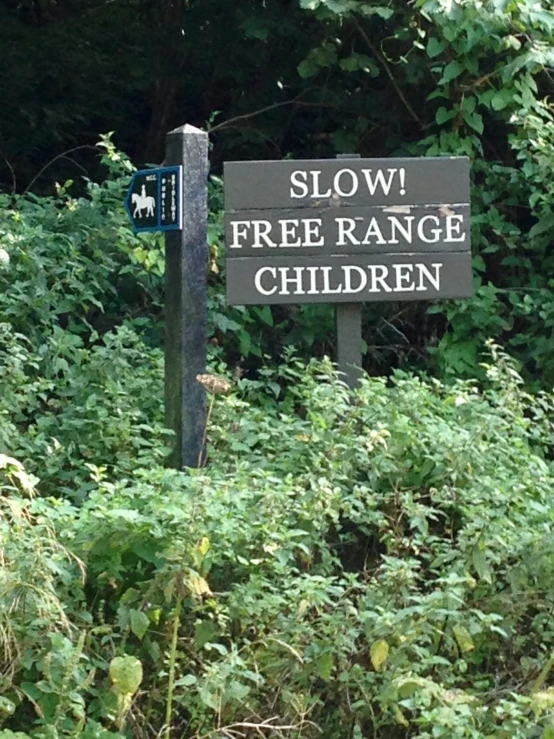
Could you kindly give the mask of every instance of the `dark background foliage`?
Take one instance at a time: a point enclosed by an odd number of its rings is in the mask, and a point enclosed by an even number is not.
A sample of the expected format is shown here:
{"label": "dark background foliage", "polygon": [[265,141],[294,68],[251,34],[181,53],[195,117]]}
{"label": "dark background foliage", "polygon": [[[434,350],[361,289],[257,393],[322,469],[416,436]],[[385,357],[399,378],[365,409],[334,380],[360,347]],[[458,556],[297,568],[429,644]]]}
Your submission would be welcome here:
{"label": "dark background foliage", "polygon": [[[365,156],[462,154],[472,157],[473,246],[476,294],[473,301],[429,307],[424,304],[371,305],[365,309],[366,368],[372,372],[386,372],[398,365],[434,367],[442,373],[458,375],[479,373],[478,354],[487,337],[495,337],[521,359],[527,379],[552,385],[554,372],[550,340],[554,318],[551,246],[553,190],[548,175],[554,160],[551,114],[545,101],[552,92],[554,16],[548,2],[428,0],[376,2],[358,0],[116,0],[111,2],[63,0],[0,0],[0,181],[6,191],[51,193],[54,182],[75,179],[74,191],[82,191],[82,176],[103,177],[94,146],[103,132],[114,131],[114,142],[139,166],[163,161],[165,132],[185,122],[210,130],[212,173],[219,176],[224,159],[331,157],[340,152],[357,152]],[[238,316],[222,308],[226,317],[246,328],[227,330],[240,340],[232,360],[257,363],[255,357],[292,342],[304,344],[308,354],[333,350],[331,310],[303,308],[261,315],[251,310]],[[221,228],[215,225],[212,242],[222,255]]]}

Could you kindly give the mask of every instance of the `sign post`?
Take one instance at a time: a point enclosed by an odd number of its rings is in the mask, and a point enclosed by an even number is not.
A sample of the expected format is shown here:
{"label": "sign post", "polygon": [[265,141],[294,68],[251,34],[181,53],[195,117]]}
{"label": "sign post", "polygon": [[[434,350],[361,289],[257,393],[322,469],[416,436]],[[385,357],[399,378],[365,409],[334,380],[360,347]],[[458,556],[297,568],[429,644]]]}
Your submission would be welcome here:
{"label": "sign post", "polygon": [[186,124],[168,133],[166,137],[166,167],[135,171],[127,193],[125,204],[134,232],[165,232],[165,410],[166,424],[175,434],[174,448],[169,463],[175,468],[203,466],[205,458],[206,399],[204,387],[195,379],[206,371],[207,299],[207,210],[208,134]]}
{"label": "sign post", "polygon": [[472,296],[470,237],[469,160],[465,157],[363,159],[351,157],[347,159],[225,162],[225,218],[227,253],[227,302],[231,305],[305,303],[334,303],[346,306],[336,312],[339,363],[351,388],[356,384],[361,363],[360,312],[354,304],[371,301],[429,300]]}
{"label": "sign post", "polygon": [[342,303],[335,306],[335,328],[337,352],[337,360],[338,370],[342,373],[344,380],[350,389],[355,389],[358,385],[362,371],[362,303]]}
{"label": "sign post", "polygon": [[[353,303],[340,303],[335,306],[335,329],[337,353],[337,363],[339,371],[343,374],[344,379],[349,388],[355,389],[358,385],[362,370],[362,303],[351,302]],[[354,159],[359,159],[361,155],[351,154],[339,154],[336,158],[341,160]]]}
{"label": "sign post", "polygon": [[[208,265],[207,226],[208,134],[187,124],[168,133],[166,137],[166,162],[169,169],[182,168],[181,191],[177,209],[182,213],[181,228],[165,234],[165,402],[166,424],[176,435],[174,451],[169,463],[176,468],[202,466],[205,460],[204,444],[206,419],[206,403],[205,390],[195,377],[206,372],[207,303],[207,269]],[[170,202],[168,213],[172,216]]]}

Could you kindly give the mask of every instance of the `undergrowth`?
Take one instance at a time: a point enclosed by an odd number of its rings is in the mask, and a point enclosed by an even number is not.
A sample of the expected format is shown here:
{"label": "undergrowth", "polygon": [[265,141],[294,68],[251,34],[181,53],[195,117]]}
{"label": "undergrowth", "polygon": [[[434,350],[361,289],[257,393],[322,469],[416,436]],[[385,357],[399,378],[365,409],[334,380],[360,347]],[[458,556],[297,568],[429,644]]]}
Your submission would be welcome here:
{"label": "undergrowth", "polygon": [[[347,390],[328,359],[310,360],[288,347],[279,362],[267,359],[257,338],[274,314],[225,312],[216,274],[221,258],[212,250],[210,371],[232,383],[231,393],[215,397],[207,435],[209,454],[205,468],[178,472],[164,467],[172,439],[163,426],[162,251],[157,237],[135,240],[117,210],[130,165],[105,139],[106,160],[116,176],[76,200],[61,186],[56,197],[0,200],[0,739],[248,738],[293,739],[554,739],[554,666],[553,395],[529,392],[520,375],[521,367],[494,344],[482,348],[479,380],[445,382],[396,371],[389,379],[365,377],[355,396]],[[257,370],[235,366],[232,339],[257,347]]]}
{"label": "undergrowth", "polygon": [[[550,688],[554,635],[552,624],[554,554],[551,450],[553,397],[528,395],[511,361],[492,345],[486,384],[462,382],[449,386],[399,373],[390,381],[366,378],[353,399],[328,361],[305,364],[292,355],[257,381],[237,380],[229,395],[217,396],[208,433],[210,456],[206,468],[179,473],[160,466],[161,449],[140,446],[144,430],[131,422],[121,427],[146,456],[131,467],[120,436],[104,437],[98,429],[86,438],[87,457],[68,440],[75,421],[71,403],[56,414],[69,436],[49,459],[48,489],[85,488],[82,477],[88,471],[87,497],[41,495],[41,483],[11,455],[2,456],[0,611],[2,739],[21,729],[33,737],[255,737],[449,737],[551,737],[554,688]],[[95,418],[112,415],[114,402],[142,405],[138,393],[122,394],[120,388],[159,385],[159,357],[145,350],[141,365],[132,362],[138,347],[122,329],[108,339],[112,353],[119,354],[117,389],[107,383],[95,399]],[[31,448],[42,458],[42,438],[30,438],[4,406],[3,416],[12,421],[10,443],[40,476]],[[24,352],[25,341],[4,329],[8,357]]]}

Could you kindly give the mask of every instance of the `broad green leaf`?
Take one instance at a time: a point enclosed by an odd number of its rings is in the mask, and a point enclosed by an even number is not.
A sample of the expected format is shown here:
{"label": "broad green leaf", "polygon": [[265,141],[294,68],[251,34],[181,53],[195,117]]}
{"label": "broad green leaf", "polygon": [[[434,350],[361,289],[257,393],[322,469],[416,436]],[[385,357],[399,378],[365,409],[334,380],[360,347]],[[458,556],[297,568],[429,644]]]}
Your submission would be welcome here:
{"label": "broad green leaf", "polygon": [[477,99],[473,96],[468,96],[463,99],[462,103],[461,108],[464,114],[469,114],[474,112],[477,104]]}
{"label": "broad green leaf", "polygon": [[142,640],[149,626],[149,620],[146,614],[139,610],[131,609],[129,615],[131,630],[140,640]]}
{"label": "broad green leaf", "polygon": [[457,114],[455,110],[449,110],[442,105],[437,111],[435,117],[436,123],[440,125],[455,117]]}
{"label": "broad green leaf", "polygon": [[445,66],[442,77],[439,82],[439,84],[445,84],[457,78],[464,70],[464,66],[457,60],[454,60]]}
{"label": "broad green leaf", "polygon": [[456,640],[461,651],[465,653],[474,650],[474,644],[470,634],[466,628],[459,624],[453,625],[453,632]]}
{"label": "broad green leaf", "polygon": [[224,704],[231,700],[242,702],[247,697],[251,691],[250,687],[236,680],[232,680],[224,692],[222,698],[222,703]]}
{"label": "broad green leaf", "polygon": [[247,329],[243,329],[240,333],[239,338],[239,348],[240,352],[244,357],[248,357],[250,353],[251,345],[251,337]]}
{"label": "broad green leaf", "polygon": [[444,50],[446,46],[446,42],[435,37],[431,37],[428,41],[427,48],[427,53],[430,58],[434,58],[440,55]]}
{"label": "broad green leaf", "polygon": [[359,70],[359,65],[358,60],[355,55],[344,59],[340,59],[339,65],[343,70],[347,71],[351,71],[351,72]]}
{"label": "broad green leaf", "polygon": [[393,16],[394,12],[392,8],[383,6],[363,4],[359,6],[359,10],[360,14],[370,17],[371,16],[376,15],[380,17],[385,20],[387,20]]}
{"label": "broad green leaf", "polygon": [[316,662],[317,666],[317,673],[322,679],[326,681],[330,680],[332,672],[333,664],[334,664],[333,657],[331,653],[326,653],[317,658]]}
{"label": "broad green leaf", "polygon": [[209,651],[214,650],[218,652],[221,656],[225,656],[229,653],[228,652],[227,648],[222,644],[218,643],[207,643],[205,646],[206,650]]}
{"label": "broad green leaf", "polygon": [[261,320],[267,325],[271,327],[274,325],[273,317],[270,305],[266,305],[256,309],[257,313]]}
{"label": "broad green leaf", "polygon": [[492,97],[490,102],[492,109],[496,111],[500,111],[504,109],[510,102],[513,98],[512,94],[508,91],[504,90],[501,90]]}
{"label": "broad green leaf", "polygon": [[297,69],[299,76],[303,78],[307,78],[315,75],[319,70],[319,65],[315,64],[313,60],[305,59],[298,65]]}
{"label": "broad green leaf", "polygon": [[531,238],[538,236],[546,232],[554,229],[554,213],[549,213],[544,216],[530,229],[529,234]]}
{"label": "broad green leaf", "polygon": [[475,130],[480,134],[482,134],[484,129],[483,118],[479,113],[464,113],[463,116],[464,119],[469,126]]}
{"label": "broad green leaf", "polygon": [[478,255],[475,255],[472,259],[472,265],[475,270],[482,272],[486,272],[486,265],[484,260],[482,256]]}
{"label": "broad green leaf", "polygon": [[376,641],[371,645],[370,652],[371,661],[373,666],[376,671],[379,671],[387,659],[389,651],[389,646],[386,640],[381,639]]}
{"label": "broad green leaf", "polygon": [[212,641],[217,634],[217,630],[212,620],[203,620],[195,624],[195,629],[194,644],[197,649],[201,649],[208,643]]}
{"label": "broad green leaf", "polygon": [[189,687],[197,683],[197,679],[193,674],[189,674],[182,677],[175,681],[175,687],[180,686]]}
{"label": "broad green leaf", "polygon": [[400,678],[397,682],[398,689],[398,693],[399,697],[403,699],[408,698],[414,695],[417,690],[421,688],[422,684],[422,679],[415,677],[408,677],[404,678]]}
{"label": "broad green leaf", "polygon": [[490,583],[492,580],[490,571],[487,565],[486,553],[484,547],[478,545],[473,549],[472,559],[473,565],[480,578],[486,582]]}
{"label": "broad green leaf", "polygon": [[255,17],[248,17],[242,25],[246,37],[262,40],[266,40],[269,35],[269,29],[267,26],[260,24]]}
{"label": "broad green leaf", "polygon": [[143,678],[143,669],[140,660],[132,656],[124,655],[126,656],[117,657],[112,660],[109,667],[109,674],[113,684],[123,694],[128,695],[132,695],[138,690]]}
{"label": "broad green leaf", "polygon": [[348,11],[348,4],[342,0],[322,0],[326,8],[332,12],[338,15],[342,15]]}

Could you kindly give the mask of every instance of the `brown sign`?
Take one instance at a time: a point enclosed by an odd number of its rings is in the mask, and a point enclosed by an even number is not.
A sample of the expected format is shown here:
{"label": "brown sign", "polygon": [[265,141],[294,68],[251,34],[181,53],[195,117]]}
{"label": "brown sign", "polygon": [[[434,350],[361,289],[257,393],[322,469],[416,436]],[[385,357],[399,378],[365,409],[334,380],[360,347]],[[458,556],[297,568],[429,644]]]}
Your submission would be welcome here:
{"label": "brown sign", "polygon": [[318,302],[360,302],[380,300],[413,300],[469,297],[472,293],[469,196],[469,164],[467,158],[425,158],[421,159],[368,159],[247,162],[225,163],[225,183],[227,266],[227,298],[229,304],[297,303]]}

